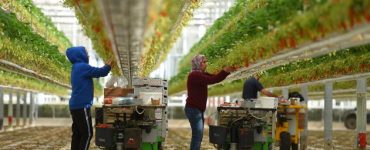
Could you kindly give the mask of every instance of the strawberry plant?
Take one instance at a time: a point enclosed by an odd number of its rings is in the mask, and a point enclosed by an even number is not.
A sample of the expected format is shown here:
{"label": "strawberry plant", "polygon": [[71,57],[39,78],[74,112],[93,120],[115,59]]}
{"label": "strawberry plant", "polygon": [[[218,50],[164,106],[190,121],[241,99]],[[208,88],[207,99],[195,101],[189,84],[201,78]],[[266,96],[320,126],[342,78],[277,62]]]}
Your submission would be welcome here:
{"label": "strawberry plant", "polygon": [[37,33],[44,38],[49,42],[55,44],[58,48],[59,51],[63,53],[69,46],[70,48],[72,44],[64,34],[63,32],[57,30],[57,29],[49,17],[45,16],[40,9],[33,4],[32,0],[4,0],[0,1],[0,6],[7,10],[8,10],[16,14],[17,19],[24,23],[29,24],[32,28],[33,31]]}
{"label": "strawberry plant", "polygon": [[66,84],[69,84],[69,73],[71,66],[69,62],[63,54],[59,53],[57,46],[53,45],[47,41],[42,37],[34,32],[33,32],[31,28],[18,20],[13,13],[5,13],[4,11],[0,11],[0,38],[2,42],[0,46],[0,58],[14,63],[19,65],[23,67],[34,71],[39,74],[51,77],[53,79]]}
{"label": "strawberry plant", "polygon": [[[162,12],[160,16],[158,17],[157,24],[154,25],[154,29],[156,33],[145,39],[144,48],[144,53],[142,54],[141,61],[139,67],[139,76],[148,76],[150,72],[159,66],[161,62],[163,62],[167,56],[167,54],[172,46],[180,35],[183,28],[191,18],[195,9],[200,6],[200,1],[188,1],[168,0],[164,1]],[[168,15],[163,15],[163,12],[167,10],[174,12]],[[182,3],[184,5],[178,5]]]}
{"label": "strawberry plant", "polygon": [[[179,36],[183,27],[190,19],[195,8],[199,7],[199,1],[171,0],[164,0],[161,4],[156,1],[150,1],[150,4],[154,6],[149,8],[148,21],[147,28],[149,28],[148,34],[144,39],[144,48],[139,69],[139,75],[146,76],[166,58],[166,55],[173,44]],[[108,39],[106,32],[103,27],[99,10],[96,1],[91,1],[87,2],[78,0],[65,0],[64,4],[69,7],[75,9],[76,15],[79,21],[82,25],[85,32],[93,41],[94,48],[100,56],[105,60],[109,58],[113,58],[112,46],[112,42],[106,42]],[[113,73],[118,74],[118,67],[113,67]]]}
{"label": "strawberry plant", "polygon": [[[289,85],[309,82],[331,78],[339,77],[345,75],[365,73],[370,71],[370,45],[366,45],[348,49],[342,50],[338,52],[326,55],[308,60],[295,62],[285,65],[277,67],[267,70],[265,74],[261,77],[260,82],[263,84],[265,88],[274,87],[285,86]],[[234,81],[213,87],[209,91],[209,95],[221,95],[230,94],[236,92],[241,92],[243,88],[243,84],[245,79]],[[355,81],[348,81],[342,82],[334,83],[334,89],[347,89],[354,88],[356,83]],[[309,87],[309,91],[322,91],[324,86],[320,85],[314,85]],[[291,89],[294,90],[299,91],[299,89],[295,89]]]}
{"label": "strawberry plant", "polygon": [[47,82],[31,78],[16,74],[13,73],[0,70],[0,85],[4,85],[14,87],[22,88],[32,90],[40,91],[48,93],[50,93],[62,96],[66,96],[68,93],[68,89],[54,84],[51,84]]}
{"label": "strawberry plant", "polygon": [[[101,18],[97,3],[95,0],[93,1],[70,0],[65,0],[64,3],[65,6],[69,7],[74,10],[77,18],[79,22],[82,26],[83,30],[88,37],[92,40],[93,47],[94,49],[97,53],[103,60],[107,60],[113,58],[115,58],[114,55],[112,47],[112,43],[108,37],[106,30],[103,30],[105,27]],[[120,70],[119,72],[117,65],[115,65],[112,69],[113,74],[119,74]],[[112,63],[117,64],[118,63],[114,62]]]}
{"label": "strawberry plant", "polygon": [[[333,34],[337,35],[341,33],[348,32],[348,28],[337,28],[338,24],[348,26],[349,16],[348,11],[353,3],[352,1],[342,1],[338,2],[326,1],[321,1],[323,2],[310,4],[309,9],[305,8],[302,12],[286,17],[290,18],[283,24],[278,20],[275,25],[271,30],[267,30],[264,34],[257,34],[253,37],[247,38],[236,38],[234,44],[232,44],[231,48],[225,49],[220,48],[207,51],[201,51],[196,53],[206,54],[206,58],[215,58],[213,59],[209,59],[209,64],[207,70],[211,72],[216,72],[224,66],[244,66],[246,67],[259,61],[270,58],[276,54],[293,50],[301,45],[306,45],[317,40],[328,36],[329,38]],[[190,61],[188,62],[182,62],[181,66],[190,66]],[[199,43],[206,42],[202,40],[197,44],[191,49],[198,47]],[[367,8],[369,4],[365,3],[363,5]],[[360,10],[366,14],[368,10]],[[365,20],[365,16],[359,16],[364,20]],[[218,45],[218,43],[213,42],[213,45]],[[363,21],[358,24],[363,25],[364,21]],[[187,56],[196,55],[192,53]],[[190,57],[185,56],[184,60]],[[263,29],[263,25],[259,26]],[[275,14],[271,13],[272,17]]]}

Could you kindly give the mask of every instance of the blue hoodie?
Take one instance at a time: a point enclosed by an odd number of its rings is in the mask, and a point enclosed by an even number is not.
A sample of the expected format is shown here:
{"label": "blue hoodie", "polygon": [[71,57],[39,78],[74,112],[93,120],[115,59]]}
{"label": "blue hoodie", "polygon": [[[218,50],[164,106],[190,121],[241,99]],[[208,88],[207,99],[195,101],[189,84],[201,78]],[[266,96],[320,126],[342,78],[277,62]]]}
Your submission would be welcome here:
{"label": "blue hoodie", "polygon": [[106,65],[100,68],[93,67],[88,64],[88,57],[86,51],[84,47],[72,47],[67,49],[66,54],[70,62],[73,64],[71,74],[72,94],[69,102],[69,106],[70,110],[88,108],[92,107],[93,99],[93,90],[94,92],[93,82],[92,78],[95,78],[107,76],[111,69],[110,65]]}

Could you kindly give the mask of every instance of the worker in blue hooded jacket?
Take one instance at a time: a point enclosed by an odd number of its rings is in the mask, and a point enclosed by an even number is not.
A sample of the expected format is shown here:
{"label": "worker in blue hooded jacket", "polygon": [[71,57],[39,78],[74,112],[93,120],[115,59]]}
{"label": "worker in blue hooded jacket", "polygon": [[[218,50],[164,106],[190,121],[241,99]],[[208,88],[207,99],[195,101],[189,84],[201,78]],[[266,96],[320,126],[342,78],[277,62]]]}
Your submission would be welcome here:
{"label": "worker in blue hooded jacket", "polygon": [[100,68],[93,67],[89,65],[89,57],[85,47],[72,47],[67,49],[66,54],[69,60],[73,64],[72,67],[71,76],[72,92],[71,97],[69,102],[69,106],[70,112],[72,116],[72,135],[71,150],[77,150],[88,149],[93,134],[93,130],[90,109],[93,103],[94,88],[93,85],[93,78],[95,78],[107,76],[111,69],[112,62],[110,59],[106,64],[106,65]]}

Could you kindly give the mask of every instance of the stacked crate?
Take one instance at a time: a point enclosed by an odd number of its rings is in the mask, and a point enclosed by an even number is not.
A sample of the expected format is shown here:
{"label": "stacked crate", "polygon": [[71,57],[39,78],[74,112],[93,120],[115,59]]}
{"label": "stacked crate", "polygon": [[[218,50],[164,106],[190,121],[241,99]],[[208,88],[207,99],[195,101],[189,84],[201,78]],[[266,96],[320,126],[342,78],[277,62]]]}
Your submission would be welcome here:
{"label": "stacked crate", "polygon": [[158,93],[162,93],[161,102],[161,104],[167,105],[168,101],[168,95],[167,84],[168,86],[167,80],[165,80],[154,78],[134,78],[132,84],[134,88],[134,91],[135,95],[139,95],[141,91],[142,92],[149,92]]}
{"label": "stacked crate", "polygon": [[[152,93],[156,95],[161,92],[161,96],[160,105],[164,105],[167,106],[168,100],[168,96],[167,85],[168,85],[167,80],[165,80],[154,78],[134,78],[132,84],[134,88],[134,94],[138,96],[139,96],[141,92],[148,93]],[[161,133],[162,138],[165,139],[166,136],[168,131],[167,107],[165,108],[159,108],[155,109],[155,113],[156,123]]]}

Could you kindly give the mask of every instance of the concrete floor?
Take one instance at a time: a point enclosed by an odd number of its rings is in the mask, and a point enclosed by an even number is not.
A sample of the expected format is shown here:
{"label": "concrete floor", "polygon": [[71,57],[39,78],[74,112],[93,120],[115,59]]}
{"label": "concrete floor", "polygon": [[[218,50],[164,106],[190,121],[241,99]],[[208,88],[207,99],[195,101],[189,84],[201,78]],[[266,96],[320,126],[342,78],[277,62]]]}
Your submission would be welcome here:
{"label": "concrete floor", "polygon": [[[71,125],[71,118],[60,118],[56,119],[48,118],[40,118],[35,121],[34,127],[29,128],[25,127],[19,127],[15,128],[11,131],[9,130],[0,132],[0,149],[23,149],[27,150],[34,149],[57,149],[66,150],[70,149]],[[169,120],[169,131],[164,148],[172,150],[183,149],[188,149],[191,137],[191,130],[187,120]],[[333,122],[333,142],[336,147],[334,148],[344,150],[353,149],[355,133],[353,130],[347,130],[341,122]],[[309,150],[319,150],[323,149],[323,122],[309,122]],[[208,141],[209,140],[208,133],[208,127],[206,124],[202,145],[202,149],[215,149]],[[98,149],[94,143],[94,137],[92,140],[90,149]],[[370,143],[370,125],[367,126],[368,134],[368,143]],[[57,143],[53,140],[59,141]],[[7,125],[6,121],[5,125]],[[370,146],[368,146],[369,150]]]}
{"label": "concrete floor", "polygon": [[[38,118],[37,120],[36,118],[34,125],[32,126],[47,126],[51,127],[56,126],[64,126],[68,127],[71,126],[72,122],[71,118]],[[169,128],[190,128],[190,125],[188,121],[183,119],[181,120],[169,120]],[[324,128],[324,122],[318,121],[310,121],[308,124],[308,130],[323,130]],[[347,130],[342,122],[333,122],[333,130]],[[4,125],[7,126],[8,124],[7,120],[4,120]],[[367,127],[367,131],[370,131],[370,124],[368,124]],[[20,120],[20,124],[23,125],[23,120]],[[207,124],[206,126],[205,124],[205,128],[208,128]],[[28,125],[28,119],[27,121],[27,127]],[[93,118],[93,122],[94,124],[94,120]],[[15,125],[14,121],[13,124],[14,125]]]}

